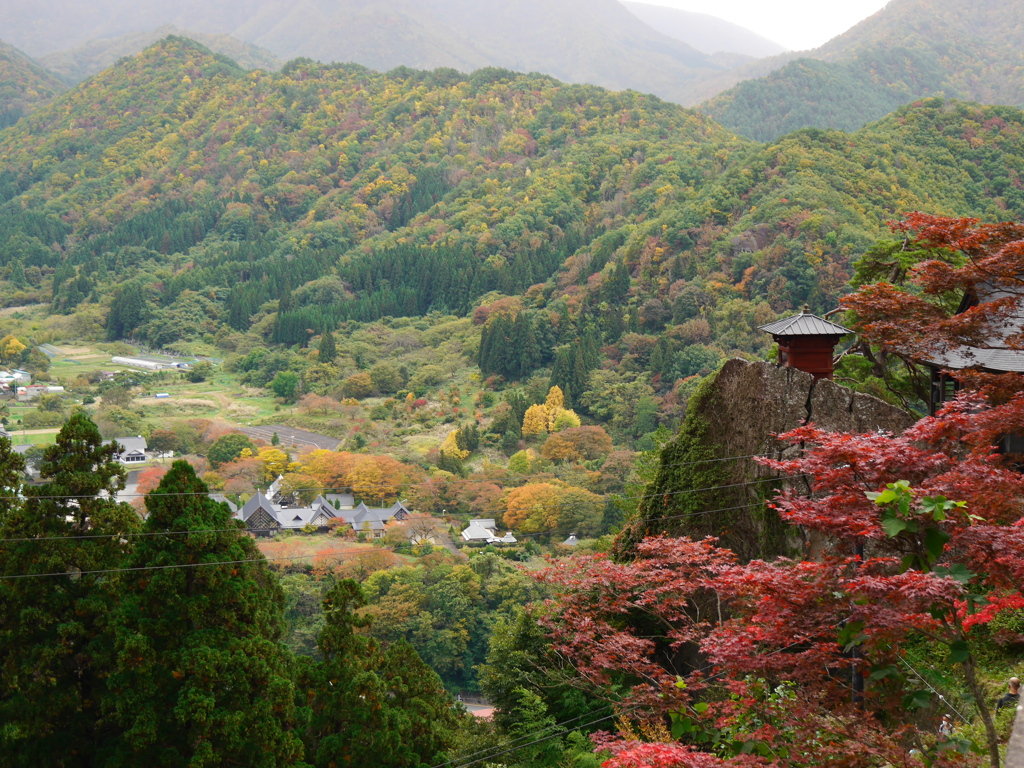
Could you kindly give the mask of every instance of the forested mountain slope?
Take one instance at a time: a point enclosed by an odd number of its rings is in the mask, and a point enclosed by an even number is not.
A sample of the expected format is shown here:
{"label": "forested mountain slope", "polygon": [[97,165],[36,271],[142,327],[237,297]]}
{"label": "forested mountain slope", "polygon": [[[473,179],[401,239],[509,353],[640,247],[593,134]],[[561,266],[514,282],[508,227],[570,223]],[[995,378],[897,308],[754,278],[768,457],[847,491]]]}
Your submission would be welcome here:
{"label": "forested mountain slope", "polygon": [[170,5],[154,0],[101,0],[85,5],[69,0],[42,0],[34,4],[0,0],[0,18],[5,18],[5,33],[12,42],[37,57],[82,45],[91,40],[148,31],[165,24],[209,34],[223,34],[264,47],[283,60],[304,56],[325,62],[353,62],[384,71],[402,65],[423,68],[452,67],[464,72],[490,66],[543,72],[567,81],[594,83],[614,89],[633,88],[681,101],[688,81],[723,68],[687,44],[652,30],[615,0],[372,0],[305,0],[299,4],[277,0],[188,0]]}
{"label": "forested mountain slope", "polygon": [[[750,71],[752,77],[706,102],[702,108],[726,126],[757,140],[769,140],[802,127],[828,127],[853,130],[884,115],[901,104],[933,94],[999,104],[1024,105],[1024,82],[1018,74],[1024,63],[1024,6],[1014,0],[894,0],[884,9],[805,57],[787,64],[788,57],[775,60],[781,68],[769,74]],[[738,71],[730,75],[734,80],[743,74]]]}
{"label": "forested mountain slope", "polygon": [[123,57],[137,54],[153,43],[170,35],[184,36],[202,43],[213,51],[227,56],[246,69],[277,70],[283,63],[267,51],[249,43],[245,43],[224,34],[207,34],[178,29],[172,25],[165,25],[152,30],[128,34],[117,37],[91,40],[73,49],[55,52],[41,57],[40,63],[66,83],[75,84],[107,68]]}
{"label": "forested mountain slope", "polygon": [[[171,38],[89,81],[0,135],[0,264],[6,278],[0,298],[5,304],[51,301],[54,311],[70,314],[93,306],[104,313],[111,338],[132,338],[160,346],[251,332],[267,341],[302,345],[341,323],[440,311],[466,315],[482,304],[481,323],[493,306],[527,313],[536,320],[542,351],[529,361],[483,360],[485,370],[516,379],[555,362],[556,350],[593,324],[596,348],[633,332],[632,362],[669,380],[736,352],[763,350],[768,341],[752,328],[808,301],[816,310],[830,309],[846,288],[852,260],[885,232],[885,221],[915,208],[994,220],[1024,216],[1024,112],[935,100],[913,105],[855,133],[800,131],[767,146],[739,140],[703,116],[651,97],[486,70],[465,79],[449,71],[378,74],[360,68],[291,63],[278,74],[245,73],[192,42]],[[696,345],[703,360],[683,362],[676,355]]]}
{"label": "forested mountain slope", "polygon": [[45,102],[64,90],[64,85],[50,73],[36,64],[18,49],[0,41],[0,128],[13,124],[24,114],[30,111],[41,102]]}

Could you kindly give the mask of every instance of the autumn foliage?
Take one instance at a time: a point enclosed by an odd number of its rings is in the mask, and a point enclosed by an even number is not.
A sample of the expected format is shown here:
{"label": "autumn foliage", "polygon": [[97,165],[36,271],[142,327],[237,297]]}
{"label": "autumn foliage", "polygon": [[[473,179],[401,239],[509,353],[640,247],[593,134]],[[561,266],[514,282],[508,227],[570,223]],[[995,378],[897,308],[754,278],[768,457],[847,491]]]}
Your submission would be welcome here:
{"label": "autumn foliage", "polygon": [[[894,231],[906,237],[905,248],[918,249],[924,257],[909,269],[909,286],[901,287],[888,280],[866,285],[840,302],[856,315],[855,327],[864,338],[890,351],[919,361],[953,349],[965,353],[967,348],[987,349],[997,345],[1024,350],[1024,340],[1015,324],[1006,324],[1016,313],[1024,278],[1024,224],[1008,223],[981,225],[977,219],[944,217],[911,212],[904,220],[890,224]],[[971,305],[962,312],[954,312],[961,296],[967,296]],[[898,258],[894,256],[889,265],[894,278],[902,271]]]}
{"label": "autumn foliage", "polygon": [[818,546],[806,549],[804,558],[742,564],[713,540],[654,538],[641,542],[635,561],[617,563],[602,555],[557,562],[540,576],[558,595],[536,614],[551,636],[556,651],[569,658],[593,691],[629,690],[620,707],[633,718],[668,717],[674,723],[673,738],[656,747],[613,738],[611,767],[712,765],[712,753],[743,762],[759,755],[782,764],[856,765],[866,757],[897,765],[910,743],[935,758],[940,748],[916,711],[939,702],[905,665],[907,646],[927,638],[947,664],[961,670],[987,729],[985,751],[994,765],[997,744],[972,653],[971,629],[1024,602],[1024,528],[1019,501],[1024,494],[1024,477],[991,448],[996,435],[1024,429],[1024,396],[990,408],[976,396],[963,396],[937,417],[923,419],[903,435],[827,433],[810,425],[781,436],[806,451],[792,460],[763,462],[788,475],[805,474],[812,478],[812,492],[786,491],[773,503],[785,520]]}

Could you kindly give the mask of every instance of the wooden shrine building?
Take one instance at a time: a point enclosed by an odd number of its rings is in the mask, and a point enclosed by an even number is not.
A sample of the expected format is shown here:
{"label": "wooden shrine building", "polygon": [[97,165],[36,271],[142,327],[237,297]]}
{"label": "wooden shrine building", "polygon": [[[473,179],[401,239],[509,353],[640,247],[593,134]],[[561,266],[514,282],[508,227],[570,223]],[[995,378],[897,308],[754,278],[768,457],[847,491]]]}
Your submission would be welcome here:
{"label": "wooden shrine building", "polygon": [[805,305],[800,314],[779,320],[758,329],[770,334],[778,345],[778,362],[780,366],[794,368],[811,374],[817,379],[833,379],[833,361],[835,346],[842,337],[853,332],[848,329],[810,313],[809,308]]}

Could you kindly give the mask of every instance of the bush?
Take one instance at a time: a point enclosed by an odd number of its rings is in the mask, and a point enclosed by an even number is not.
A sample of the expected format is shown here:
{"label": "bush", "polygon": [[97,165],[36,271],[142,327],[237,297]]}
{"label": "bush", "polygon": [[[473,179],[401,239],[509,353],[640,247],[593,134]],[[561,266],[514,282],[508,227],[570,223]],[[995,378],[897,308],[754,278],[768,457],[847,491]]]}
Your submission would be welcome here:
{"label": "bush", "polygon": [[373,391],[373,383],[369,374],[364,372],[360,372],[352,375],[345,379],[342,386],[343,392],[345,396],[359,400],[369,396]]}
{"label": "bush", "polygon": [[37,410],[28,413],[23,417],[22,426],[26,429],[38,429],[62,426],[65,420],[65,415],[61,412],[57,412]]}

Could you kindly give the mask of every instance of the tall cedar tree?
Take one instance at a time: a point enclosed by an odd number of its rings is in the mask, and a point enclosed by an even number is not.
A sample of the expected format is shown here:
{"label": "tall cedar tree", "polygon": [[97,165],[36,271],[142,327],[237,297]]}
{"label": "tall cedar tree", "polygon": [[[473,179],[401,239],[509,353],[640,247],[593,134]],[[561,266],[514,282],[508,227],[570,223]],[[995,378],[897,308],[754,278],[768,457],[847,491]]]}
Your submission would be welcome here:
{"label": "tall cedar tree", "polygon": [[374,659],[379,654],[375,641],[357,634],[357,630],[369,623],[354,612],[366,604],[359,584],[351,580],[344,580],[333,587],[323,600],[325,625],[317,641],[324,663],[304,662],[299,679],[300,688],[305,691],[310,715],[305,739],[308,758],[319,768],[375,764],[390,765],[395,759],[408,761],[409,753],[397,738],[393,711],[381,680],[373,671]]}
{"label": "tall cedar tree", "polygon": [[324,363],[330,363],[334,361],[337,355],[336,344],[332,333],[329,330],[324,332],[321,338],[318,357],[319,362]]}
{"label": "tall cedar tree", "polygon": [[324,598],[325,625],[317,642],[324,659],[323,664],[306,663],[300,678],[300,686],[307,692],[310,713],[306,752],[317,768],[359,768],[370,765],[386,768],[419,768],[431,765],[451,742],[457,722],[450,695],[446,693],[436,673],[426,667],[412,648],[402,641],[383,652],[376,641],[357,633],[370,622],[356,613],[366,602],[358,582],[345,579],[334,586]]}
{"label": "tall cedar tree", "polygon": [[303,746],[296,731],[292,659],[280,642],[283,629],[283,593],[258,548],[232,518],[227,506],[210,500],[207,488],[186,461],[176,461],[157,489],[146,496],[147,517],[142,536],[126,564],[136,570],[124,579],[114,627],[117,658],[105,711],[123,730],[105,749],[105,764],[114,768],[242,765],[266,767],[302,764]]}
{"label": "tall cedar tree", "polygon": [[[117,447],[104,444],[96,426],[83,414],[74,414],[60,431],[54,445],[46,449],[40,468],[45,484],[24,487],[25,502],[16,504],[6,490],[0,510],[0,574],[9,578],[0,580],[0,749],[8,766],[87,766],[95,764],[95,752],[105,737],[99,703],[105,692],[105,670],[101,668],[109,617],[117,597],[117,580],[108,572],[121,564],[129,541],[122,536],[137,529],[140,521],[131,507],[109,498],[124,487],[125,472],[115,458]],[[11,471],[18,466],[7,449],[0,447],[0,480],[7,489],[12,484]]]}

